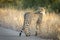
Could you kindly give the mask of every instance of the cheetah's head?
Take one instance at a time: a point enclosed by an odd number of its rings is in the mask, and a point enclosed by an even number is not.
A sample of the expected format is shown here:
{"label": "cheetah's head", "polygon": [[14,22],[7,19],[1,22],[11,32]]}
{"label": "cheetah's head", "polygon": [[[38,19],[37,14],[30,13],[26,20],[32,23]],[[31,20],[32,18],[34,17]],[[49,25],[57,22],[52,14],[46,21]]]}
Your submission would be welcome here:
{"label": "cheetah's head", "polygon": [[34,13],[39,14],[43,14],[44,15],[46,11],[45,12],[45,8],[41,7],[39,7],[37,11]]}

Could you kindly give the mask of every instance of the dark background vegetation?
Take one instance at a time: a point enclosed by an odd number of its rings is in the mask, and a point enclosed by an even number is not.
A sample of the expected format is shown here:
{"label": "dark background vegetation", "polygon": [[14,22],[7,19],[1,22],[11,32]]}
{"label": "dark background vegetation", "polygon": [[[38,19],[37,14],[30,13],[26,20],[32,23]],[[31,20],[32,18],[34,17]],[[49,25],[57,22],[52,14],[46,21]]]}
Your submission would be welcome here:
{"label": "dark background vegetation", "polygon": [[32,8],[37,9],[39,7],[45,7],[49,9],[50,11],[50,9],[55,11],[56,12],[60,12],[60,0],[0,0],[0,8],[4,8],[7,7],[12,8],[21,9]]}

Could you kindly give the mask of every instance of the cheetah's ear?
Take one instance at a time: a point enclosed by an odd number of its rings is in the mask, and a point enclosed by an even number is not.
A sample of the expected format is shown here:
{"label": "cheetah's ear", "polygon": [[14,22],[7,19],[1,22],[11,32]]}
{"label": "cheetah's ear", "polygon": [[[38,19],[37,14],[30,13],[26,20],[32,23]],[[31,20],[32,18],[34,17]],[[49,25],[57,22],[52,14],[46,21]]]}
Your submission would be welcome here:
{"label": "cheetah's ear", "polygon": [[46,7],[42,7],[45,9],[46,9]]}

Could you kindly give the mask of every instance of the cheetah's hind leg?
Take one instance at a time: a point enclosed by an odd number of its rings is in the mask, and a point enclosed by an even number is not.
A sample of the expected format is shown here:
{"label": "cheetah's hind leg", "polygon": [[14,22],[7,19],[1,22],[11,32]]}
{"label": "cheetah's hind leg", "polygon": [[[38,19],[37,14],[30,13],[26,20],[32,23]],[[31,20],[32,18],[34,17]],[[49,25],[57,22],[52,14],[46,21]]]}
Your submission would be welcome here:
{"label": "cheetah's hind leg", "polygon": [[22,30],[19,34],[20,37],[22,33]]}

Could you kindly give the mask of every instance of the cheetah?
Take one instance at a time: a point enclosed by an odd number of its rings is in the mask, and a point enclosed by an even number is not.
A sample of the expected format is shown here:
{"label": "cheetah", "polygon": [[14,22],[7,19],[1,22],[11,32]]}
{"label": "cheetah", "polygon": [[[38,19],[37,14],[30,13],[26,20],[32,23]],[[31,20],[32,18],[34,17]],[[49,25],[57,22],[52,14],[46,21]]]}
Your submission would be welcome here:
{"label": "cheetah", "polygon": [[[36,26],[41,23],[43,14],[43,12],[41,12],[43,8],[41,8],[41,9],[34,12],[26,12],[24,16],[24,23],[23,28],[26,35],[27,36],[33,35],[37,35],[37,31],[39,31],[39,26]],[[43,10],[44,12],[45,15],[45,10]],[[21,33],[20,32],[20,34],[21,34]]]}

